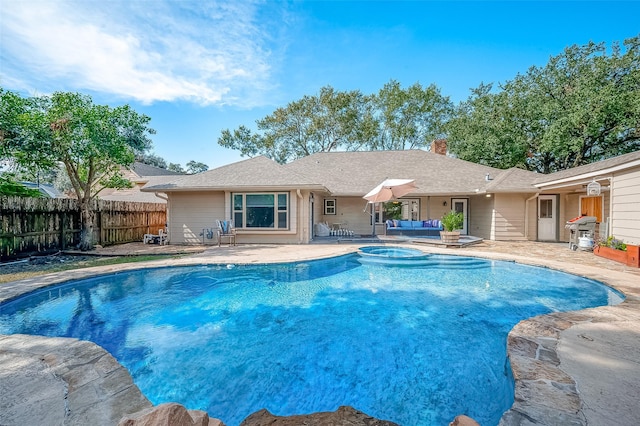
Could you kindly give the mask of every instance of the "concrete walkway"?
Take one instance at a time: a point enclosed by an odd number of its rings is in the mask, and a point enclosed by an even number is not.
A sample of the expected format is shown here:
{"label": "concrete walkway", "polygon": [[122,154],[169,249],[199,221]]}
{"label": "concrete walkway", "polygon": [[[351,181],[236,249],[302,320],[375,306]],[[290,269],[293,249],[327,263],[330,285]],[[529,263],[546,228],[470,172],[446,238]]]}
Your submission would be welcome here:
{"label": "concrete walkway", "polygon": [[[589,252],[570,251],[567,244],[524,242],[485,242],[468,247],[454,249],[412,245],[428,253],[441,253],[481,257],[499,260],[509,260],[561,270],[602,281],[626,294],[626,299],[622,304],[566,313],[551,314],[522,321],[509,334],[509,355],[516,382],[515,403],[500,422],[504,425],[529,425],[535,424],[556,425],[577,424],[586,425],[637,424],[640,417],[640,286],[640,271],[596,256]],[[192,255],[176,259],[108,266],[58,273],[0,285],[0,302],[38,288],[69,280],[139,268],[194,264],[209,264],[263,263],[304,260],[350,253],[371,242],[354,243],[298,245],[240,245],[233,247],[191,247]],[[30,384],[36,391],[38,372],[33,371],[33,351],[21,351],[16,336],[0,339],[0,359],[2,363],[0,386],[1,405],[31,411],[30,407],[11,399],[20,397],[6,388],[9,379],[31,378]],[[121,255],[182,252],[184,247],[128,244],[102,249],[102,254]],[[0,406],[0,424],[9,424],[3,414]],[[12,340],[11,351],[7,351],[7,339]],[[53,380],[49,375],[41,373],[46,380]],[[24,369],[25,362],[29,362],[30,368]],[[119,405],[113,409],[126,410]]]}

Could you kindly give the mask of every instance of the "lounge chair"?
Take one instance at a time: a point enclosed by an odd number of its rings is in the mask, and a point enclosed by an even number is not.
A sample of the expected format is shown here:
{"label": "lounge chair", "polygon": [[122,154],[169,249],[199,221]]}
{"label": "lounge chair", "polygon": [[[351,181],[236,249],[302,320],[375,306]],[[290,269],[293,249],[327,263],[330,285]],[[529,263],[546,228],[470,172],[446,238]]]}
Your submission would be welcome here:
{"label": "lounge chair", "polygon": [[232,243],[235,247],[236,243],[236,230],[232,220],[224,221],[216,220],[217,226],[217,237],[218,245],[221,246],[223,238],[227,238],[231,247]]}

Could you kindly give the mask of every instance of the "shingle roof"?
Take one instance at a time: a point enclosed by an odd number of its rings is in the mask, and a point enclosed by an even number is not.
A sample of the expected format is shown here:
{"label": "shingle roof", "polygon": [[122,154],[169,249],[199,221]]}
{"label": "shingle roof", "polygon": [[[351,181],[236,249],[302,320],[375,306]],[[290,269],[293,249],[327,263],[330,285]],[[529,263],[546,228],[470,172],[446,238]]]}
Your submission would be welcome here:
{"label": "shingle roof", "polygon": [[626,154],[596,162],[553,173],[546,175],[542,175],[534,181],[534,184],[542,184],[548,182],[575,177],[582,175],[596,172],[628,163],[636,160],[640,160],[640,151],[636,151],[631,153]]}
{"label": "shingle roof", "polygon": [[364,151],[317,153],[300,159],[286,165],[287,169],[307,176],[315,182],[322,183],[333,195],[348,196],[363,196],[386,178],[415,179],[418,188],[412,195],[471,194],[475,192],[482,192],[488,183],[485,179],[487,173],[497,176],[502,170],[420,150],[405,150],[403,151]]}
{"label": "shingle roof", "polygon": [[488,192],[537,192],[537,188],[533,184],[534,181],[539,178],[540,174],[514,167],[506,170],[501,170],[491,181],[487,182],[485,190]]}
{"label": "shingle roof", "polygon": [[198,190],[214,190],[271,189],[300,189],[304,188],[317,189],[325,189],[322,185],[306,176],[289,169],[263,156],[259,156],[220,167],[201,173],[180,177],[169,182],[158,184],[146,184],[142,191],[160,191],[164,192]]}
{"label": "shingle roof", "polygon": [[136,161],[131,168],[137,175],[141,177],[148,176],[161,176],[184,175],[184,173],[180,173],[142,163]]}
{"label": "shingle roof", "polygon": [[[534,185],[605,169],[640,159],[640,151],[548,175],[544,175],[515,168],[503,170],[421,150],[406,150],[402,151],[366,151],[317,153],[297,160],[284,166],[262,156],[227,165],[199,174],[173,177],[167,182],[149,182],[142,190],[146,192],[163,192],[197,190],[295,189],[299,188],[326,190],[335,196],[362,196],[387,178],[412,179],[416,180],[417,190],[411,194],[416,196],[470,194],[489,192],[509,192],[532,193],[539,191]],[[486,179],[487,173],[491,179]]]}

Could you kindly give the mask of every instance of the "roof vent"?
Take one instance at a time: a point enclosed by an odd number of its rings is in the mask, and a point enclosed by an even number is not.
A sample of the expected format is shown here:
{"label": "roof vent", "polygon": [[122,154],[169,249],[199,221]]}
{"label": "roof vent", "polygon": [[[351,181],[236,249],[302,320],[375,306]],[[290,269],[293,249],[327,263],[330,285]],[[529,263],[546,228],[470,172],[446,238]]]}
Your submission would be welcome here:
{"label": "roof vent", "polygon": [[489,173],[488,172],[485,177],[486,182],[487,181],[489,181],[493,180],[492,176],[491,178]]}

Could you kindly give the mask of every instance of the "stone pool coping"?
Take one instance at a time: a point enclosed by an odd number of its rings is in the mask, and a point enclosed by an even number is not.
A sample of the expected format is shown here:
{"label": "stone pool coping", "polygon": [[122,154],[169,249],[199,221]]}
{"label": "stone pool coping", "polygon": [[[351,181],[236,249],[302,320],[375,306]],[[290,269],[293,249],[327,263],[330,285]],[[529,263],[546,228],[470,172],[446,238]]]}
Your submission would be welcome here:
{"label": "stone pool coping", "polygon": [[[513,328],[508,337],[508,352],[515,380],[515,403],[502,417],[501,425],[543,424],[548,425],[578,425],[612,423],[632,424],[634,419],[640,418],[640,411],[633,399],[640,389],[640,364],[636,360],[640,359],[640,271],[628,268],[585,252],[570,252],[564,244],[547,244],[523,242],[507,243],[489,242],[463,249],[451,249],[404,244],[397,245],[419,248],[425,252],[483,257],[487,259],[510,261],[560,270],[601,281],[624,293],[626,298],[622,304],[572,312],[544,315],[522,321]],[[364,244],[342,244],[338,245],[249,245],[208,249],[186,258],[107,266],[57,273],[0,285],[0,302],[12,299],[27,292],[66,281],[142,268],[201,264],[260,263],[306,260],[351,253]],[[617,331],[622,338],[606,341],[606,337]],[[7,338],[0,335],[0,356],[3,352],[2,347]],[[595,382],[589,378],[604,376],[610,379]],[[117,404],[107,410],[129,410]],[[24,351],[25,360],[33,358],[33,352]],[[575,347],[581,351],[579,360],[575,356]],[[100,404],[111,404],[104,397]],[[600,328],[605,325],[609,328],[604,331]],[[607,362],[603,365],[603,356]]]}

